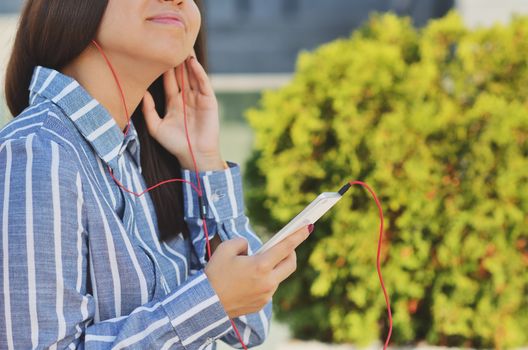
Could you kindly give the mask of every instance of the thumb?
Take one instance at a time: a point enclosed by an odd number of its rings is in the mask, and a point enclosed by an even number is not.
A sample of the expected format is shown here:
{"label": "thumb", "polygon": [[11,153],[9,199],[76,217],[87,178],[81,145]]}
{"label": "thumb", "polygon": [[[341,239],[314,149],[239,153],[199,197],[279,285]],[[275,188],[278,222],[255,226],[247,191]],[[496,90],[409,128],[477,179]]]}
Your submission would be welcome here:
{"label": "thumb", "polygon": [[241,237],[237,237],[221,243],[224,246],[223,249],[225,253],[226,254],[230,256],[245,255],[247,255],[248,249],[248,241],[245,239]]}
{"label": "thumb", "polygon": [[157,131],[162,120],[159,116],[155,108],[155,103],[153,98],[149,91],[146,91],[145,96],[144,94],[143,100],[142,109],[147,128],[150,135],[154,137]]}

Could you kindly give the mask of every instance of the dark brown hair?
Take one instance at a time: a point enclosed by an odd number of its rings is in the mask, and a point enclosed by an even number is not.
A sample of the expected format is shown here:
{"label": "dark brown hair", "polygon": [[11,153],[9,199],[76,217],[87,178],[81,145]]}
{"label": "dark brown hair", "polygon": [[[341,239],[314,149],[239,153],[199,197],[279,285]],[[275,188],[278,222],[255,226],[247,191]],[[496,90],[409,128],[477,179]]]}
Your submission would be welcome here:
{"label": "dark brown hair", "polygon": [[[34,67],[38,65],[58,70],[75,58],[89,45],[95,36],[109,0],[79,0],[75,1],[37,0],[27,0],[22,10],[12,52],[7,67],[5,83],[5,91],[7,104],[13,116],[19,115],[29,104],[28,89]],[[148,187],[167,179],[181,178],[181,168],[178,160],[149,135],[144,119],[140,104],[131,117],[137,130],[140,141],[142,173]],[[173,182],[157,187],[149,192],[155,207],[161,239],[165,240],[183,231],[184,237],[189,238],[189,233],[183,218],[183,195],[181,182]],[[194,0],[202,15],[202,24],[194,48],[198,60],[207,72],[205,30],[205,17],[202,0]],[[165,94],[161,75],[148,89],[154,98],[157,111],[162,118],[165,114]]]}

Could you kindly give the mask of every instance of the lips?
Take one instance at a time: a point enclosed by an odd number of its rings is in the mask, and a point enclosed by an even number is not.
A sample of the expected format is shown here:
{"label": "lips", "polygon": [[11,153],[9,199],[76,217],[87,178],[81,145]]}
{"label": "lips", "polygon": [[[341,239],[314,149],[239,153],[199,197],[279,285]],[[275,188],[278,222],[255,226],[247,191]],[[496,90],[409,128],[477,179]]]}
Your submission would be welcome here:
{"label": "lips", "polygon": [[184,21],[182,16],[178,14],[174,13],[163,13],[147,18],[147,20],[158,23],[174,25],[178,26],[185,27],[185,21]]}

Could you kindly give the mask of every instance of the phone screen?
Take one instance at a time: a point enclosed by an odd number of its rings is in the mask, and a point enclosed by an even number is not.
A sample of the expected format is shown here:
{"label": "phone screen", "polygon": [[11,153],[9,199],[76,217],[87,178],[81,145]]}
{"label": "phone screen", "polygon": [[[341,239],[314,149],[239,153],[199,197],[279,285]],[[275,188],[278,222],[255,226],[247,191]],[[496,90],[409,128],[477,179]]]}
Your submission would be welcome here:
{"label": "phone screen", "polygon": [[255,254],[261,253],[267,250],[301,228],[310,224],[314,224],[321,217],[343,197],[338,192],[323,192],[308,205],[296,216],[278,232],[265,243]]}

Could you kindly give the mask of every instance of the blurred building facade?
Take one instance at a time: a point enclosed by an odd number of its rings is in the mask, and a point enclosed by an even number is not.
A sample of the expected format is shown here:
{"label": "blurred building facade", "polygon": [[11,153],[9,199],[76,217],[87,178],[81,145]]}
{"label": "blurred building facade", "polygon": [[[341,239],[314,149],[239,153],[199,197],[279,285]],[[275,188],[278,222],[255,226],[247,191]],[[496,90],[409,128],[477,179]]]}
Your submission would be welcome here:
{"label": "blurred building facade", "polygon": [[[428,19],[441,16],[454,6],[460,11],[469,26],[488,25],[496,21],[506,21],[515,13],[528,13],[528,0],[522,0],[331,0],[320,1],[312,0],[204,0],[206,7],[205,17],[207,25],[210,68],[212,73],[287,73],[293,71],[296,57],[299,51],[303,49],[310,50],[323,43],[338,37],[347,36],[367,19],[370,13],[377,12],[393,11],[401,15],[410,15],[418,26],[425,24]],[[6,35],[12,32],[4,23],[11,16],[16,16],[22,6],[23,0],[0,0],[0,28],[4,33],[0,33],[1,51],[6,52]],[[9,26],[15,21],[9,19]]]}
{"label": "blurred building facade", "polygon": [[310,0],[206,0],[206,18],[208,33],[208,44],[211,73],[284,73],[293,71],[296,57],[301,49],[311,50],[321,44],[339,37],[349,36],[353,30],[362,24],[372,12],[394,11],[399,14],[412,16],[414,23],[420,26],[426,23],[428,19],[443,16],[454,4],[454,0],[329,0],[322,1]]}
{"label": "blurred building facade", "polygon": [[1,0],[0,3],[0,13],[15,13],[19,11],[21,7],[22,1],[20,0]]}
{"label": "blurred building facade", "polygon": [[[347,36],[367,19],[371,12],[394,11],[399,14],[412,16],[417,25],[424,25],[429,18],[440,17],[453,6],[454,0],[321,0],[205,0],[206,10],[205,16],[207,25],[211,73],[281,73],[292,72],[297,54],[302,49],[312,49],[323,43],[342,36]],[[0,0],[0,13],[16,13],[21,9],[22,0]]]}
{"label": "blurred building facade", "polygon": [[[469,26],[488,25],[498,20],[505,21],[514,13],[528,14],[528,0],[335,0],[317,1],[313,0],[204,0],[206,7],[205,17],[207,28],[209,68],[213,86],[218,93],[258,92],[265,88],[279,87],[288,81],[295,67],[296,58],[300,50],[311,50],[324,43],[339,37],[347,37],[368,18],[372,12],[393,11],[398,14],[411,16],[416,25],[423,26],[429,19],[440,17],[454,7],[458,9]],[[16,27],[18,15],[24,0],[0,0],[0,82],[2,86],[5,66]],[[6,111],[2,96],[4,89],[0,89],[0,125]]]}

